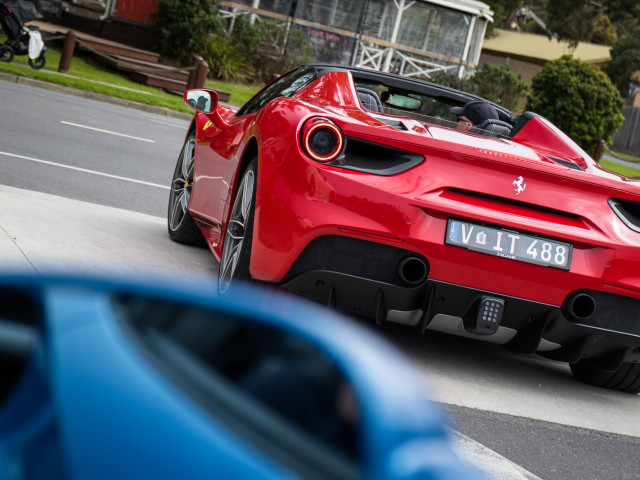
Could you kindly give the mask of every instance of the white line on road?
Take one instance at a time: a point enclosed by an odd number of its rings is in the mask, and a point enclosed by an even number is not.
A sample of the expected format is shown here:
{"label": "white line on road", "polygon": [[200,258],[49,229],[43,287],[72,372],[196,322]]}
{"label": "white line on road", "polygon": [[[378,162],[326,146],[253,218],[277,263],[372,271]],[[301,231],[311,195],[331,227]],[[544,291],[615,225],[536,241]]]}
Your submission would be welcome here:
{"label": "white line on road", "polygon": [[188,122],[176,123],[171,122],[152,119],[149,119],[149,121],[154,123],[163,125],[182,129],[186,129],[188,126]]}
{"label": "white line on road", "polygon": [[540,478],[511,461],[472,439],[452,429],[449,429],[452,437],[454,448],[461,460],[486,474],[490,479],[497,480],[541,480]]}
{"label": "white line on road", "polygon": [[86,129],[123,137],[150,143],[157,143],[153,140],[147,139],[128,135],[97,128],[79,124],[71,123],[72,122],[61,121],[61,123],[67,125]]}
{"label": "white line on road", "polygon": [[53,166],[77,171],[124,181],[170,190],[169,186],[157,184],[140,180],[105,173],[72,166],[25,156],[0,151],[0,156],[6,156]]}

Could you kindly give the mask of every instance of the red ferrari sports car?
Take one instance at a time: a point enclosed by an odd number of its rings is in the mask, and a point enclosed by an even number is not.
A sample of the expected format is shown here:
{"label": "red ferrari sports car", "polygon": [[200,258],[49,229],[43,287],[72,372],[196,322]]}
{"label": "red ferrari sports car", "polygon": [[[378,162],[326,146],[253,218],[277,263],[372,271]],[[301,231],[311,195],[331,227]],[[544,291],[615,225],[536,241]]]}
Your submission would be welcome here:
{"label": "red ferrari sports car", "polygon": [[466,132],[456,128],[456,116],[450,110],[478,97],[424,81],[353,67],[317,64],[302,66],[274,80],[238,110],[219,104],[215,90],[185,91],[185,100],[196,112],[175,169],[169,203],[168,228],[171,239],[188,244],[206,243],[220,263],[219,288],[222,293],[240,279],[270,283],[354,315],[412,326],[419,332],[434,330],[501,344],[513,351],[538,354],[569,363],[575,376],[584,382],[630,392],[640,392],[640,183],[603,169],[550,121],[530,111],[518,116],[495,104],[499,117]]}

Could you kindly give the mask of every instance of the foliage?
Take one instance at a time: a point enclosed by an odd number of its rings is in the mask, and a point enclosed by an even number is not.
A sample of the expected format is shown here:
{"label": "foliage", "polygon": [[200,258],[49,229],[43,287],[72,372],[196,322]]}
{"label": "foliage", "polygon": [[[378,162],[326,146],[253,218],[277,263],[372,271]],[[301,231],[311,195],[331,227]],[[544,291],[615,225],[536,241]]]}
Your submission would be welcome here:
{"label": "foliage", "polygon": [[227,81],[250,80],[255,83],[263,84],[269,81],[274,74],[281,74],[299,64],[310,60],[310,51],[307,38],[297,38],[295,30],[292,34],[296,45],[300,45],[302,55],[296,55],[290,51],[287,56],[282,53],[287,41],[287,32],[286,25],[276,21],[256,19],[252,24],[250,17],[244,16],[238,16],[235,21],[230,35],[209,36],[205,41],[201,53],[203,57],[209,64],[212,77]]}
{"label": "foliage", "polygon": [[629,87],[635,72],[640,69],[640,34],[634,36],[628,35],[621,38],[614,46],[611,50],[611,61],[604,67],[604,71],[608,74],[624,98],[629,94]]}
{"label": "foliage", "polygon": [[178,59],[182,64],[191,64],[194,55],[197,55],[211,34],[222,33],[223,23],[218,11],[217,0],[157,0],[158,11],[152,15],[148,27],[156,41],[159,51],[169,57]]}
{"label": "foliage", "polygon": [[497,66],[487,65],[482,69],[476,71],[472,76],[467,79],[460,79],[453,75],[449,75],[442,72],[433,75],[431,81],[480,96],[488,100],[503,106],[508,109],[517,113],[521,112],[524,106],[529,89],[528,85],[522,81],[520,75],[516,75],[510,72],[508,65]]}
{"label": "foliage", "polygon": [[590,0],[547,0],[545,6],[542,10],[544,16],[548,19],[547,26],[549,30],[556,33],[559,39],[569,41],[575,44],[580,41],[584,41],[609,45],[613,45],[617,37],[632,33],[640,24],[640,3],[636,0],[601,0],[597,2]]}
{"label": "foliage", "polygon": [[521,112],[525,104],[526,96],[528,94],[529,88],[527,84],[523,82],[520,75],[516,75],[510,72],[508,65],[495,66],[487,64],[483,69],[476,71],[470,79],[475,86],[474,93],[480,96],[505,107],[515,112]]}
{"label": "foliage", "polygon": [[604,14],[599,14],[594,21],[594,28],[590,38],[591,42],[596,44],[612,46],[618,41],[618,35],[614,26],[608,16]]}
{"label": "foliage", "polygon": [[[534,13],[545,22],[549,32],[554,32],[560,40],[564,40],[576,44],[581,41],[590,42],[607,45],[613,45],[618,37],[633,34],[635,30],[640,28],[640,2],[636,0],[536,0],[521,1],[511,0],[485,0],[494,12],[494,23],[487,26],[487,36],[491,36],[493,28],[512,28],[519,7],[525,7]],[[545,33],[535,21],[531,20],[517,25],[519,30],[536,33]]]}
{"label": "foliage", "polygon": [[215,36],[211,35],[205,39],[200,50],[200,54],[209,66],[209,75],[213,78],[221,79],[225,81],[245,81],[250,76],[249,69],[249,61],[244,53],[238,48],[233,39],[222,35]]}
{"label": "foliage", "polygon": [[494,13],[493,18],[495,20],[487,25],[487,29],[486,36],[489,37],[493,36],[495,28],[510,28],[510,25],[514,18],[517,11],[522,4],[522,0],[487,0],[486,2]]}
{"label": "foliage", "polygon": [[599,140],[603,139],[610,144],[611,137],[623,123],[624,118],[621,113],[623,103],[617,90],[606,74],[596,67],[567,55],[557,60],[549,62],[532,79],[532,90],[526,108],[539,113],[555,124],[591,155],[594,154]]}

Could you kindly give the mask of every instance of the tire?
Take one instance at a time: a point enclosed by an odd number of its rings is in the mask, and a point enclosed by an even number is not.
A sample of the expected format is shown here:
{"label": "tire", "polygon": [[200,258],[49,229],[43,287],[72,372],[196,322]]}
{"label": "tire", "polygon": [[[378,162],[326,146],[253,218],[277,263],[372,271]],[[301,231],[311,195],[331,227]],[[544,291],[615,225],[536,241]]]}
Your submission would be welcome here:
{"label": "tire", "polygon": [[634,363],[624,363],[617,371],[611,372],[599,369],[581,361],[570,365],[571,370],[575,378],[583,382],[588,384],[631,393],[640,393],[640,364]]}
{"label": "tire", "polygon": [[246,169],[239,184],[225,233],[218,278],[218,284],[219,292],[223,294],[234,284],[240,281],[245,283],[257,283],[252,280],[249,269],[251,254],[256,196],[257,174],[257,157],[254,157]]}
{"label": "tire", "polygon": [[174,242],[190,245],[195,245],[202,246],[206,245],[203,235],[188,211],[188,207],[192,192],[194,160],[195,156],[195,133],[191,132],[188,136],[183,146],[174,171],[169,199],[168,212],[168,230],[169,236]]}
{"label": "tire", "polygon": [[9,63],[13,60],[14,56],[14,52],[13,51],[10,47],[6,46],[2,45],[4,46],[0,46],[0,61],[3,62]]}
{"label": "tire", "polygon": [[45,66],[46,62],[45,54],[44,51],[35,59],[33,59],[29,58],[28,60],[29,66],[33,69],[37,70],[41,69]]}

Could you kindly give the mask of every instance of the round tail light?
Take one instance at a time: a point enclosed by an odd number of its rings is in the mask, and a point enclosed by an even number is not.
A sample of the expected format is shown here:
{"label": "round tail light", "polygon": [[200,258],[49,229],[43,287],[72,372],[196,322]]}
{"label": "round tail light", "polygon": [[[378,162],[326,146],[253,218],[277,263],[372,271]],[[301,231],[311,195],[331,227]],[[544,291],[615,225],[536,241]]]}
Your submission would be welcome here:
{"label": "round tail light", "polygon": [[307,121],[302,128],[301,137],[301,143],[304,153],[317,162],[328,163],[334,160],[341,154],[344,143],[344,138],[342,133],[338,126],[330,120],[323,118],[314,118]]}

